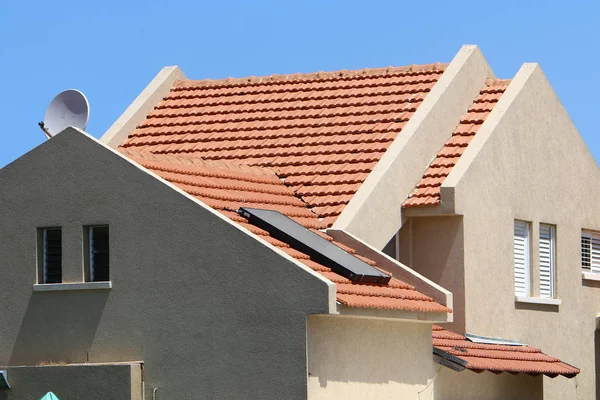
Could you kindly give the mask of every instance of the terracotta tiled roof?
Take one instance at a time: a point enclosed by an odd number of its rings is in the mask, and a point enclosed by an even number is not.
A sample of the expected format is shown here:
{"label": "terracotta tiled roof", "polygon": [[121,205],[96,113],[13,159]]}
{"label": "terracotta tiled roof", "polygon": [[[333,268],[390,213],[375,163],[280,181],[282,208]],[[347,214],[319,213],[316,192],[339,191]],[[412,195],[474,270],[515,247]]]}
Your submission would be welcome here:
{"label": "terracotta tiled roof", "polygon": [[427,169],[422,179],[411,193],[408,199],[404,202],[403,207],[409,207],[435,205],[440,204],[440,187],[483,123],[510,83],[510,80],[488,80],[478,96],[463,117],[450,138]]}
{"label": "terracotta tiled roof", "polygon": [[465,336],[446,330],[439,326],[433,325],[433,347],[459,359],[464,363],[465,368],[478,372],[486,371],[537,374],[542,374],[553,377],[561,375],[571,378],[578,374],[580,370],[555,358],[542,353],[539,349],[528,346],[517,346],[475,343],[468,340]]}
{"label": "terracotta tiled roof", "polygon": [[171,91],[130,135],[121,146],[159,154],[193,154],[207,160],[237,160],[249,165],[270,167],[326,224],[330,227],[361,184],[416,110],[446,68],[445,64],[426,65],[354,71],[291,75],[211,81],[184,80],[176,82]]}
{"label": "terracotta tiled roof", "polygon": [[[331,237],[318,230],[326,225],[294,194],[292,189],[284,185],[273,171],[263,167],[253,167],[230,161],[216,161],[204,160],[196,156],[155,154],[126,149],[121,149],[122,153],[139,164],[155,173],[247,229],[319,273],[336,284],[338,302],[350,307],[392,309],[422,312],[452,312],[448,308],[435,302],[406,283],[394,278],[386,285],[357,284],[333,272],[329,268],[311,260],[309,256],[270,236],[268,232],[250,224],[236,212],[241,207],[261,208],[279,211],[328,240],[333,241]],[[376,267],[376,263],[359,255],[354,250],[336,242],[340,247],[371,265]]]}

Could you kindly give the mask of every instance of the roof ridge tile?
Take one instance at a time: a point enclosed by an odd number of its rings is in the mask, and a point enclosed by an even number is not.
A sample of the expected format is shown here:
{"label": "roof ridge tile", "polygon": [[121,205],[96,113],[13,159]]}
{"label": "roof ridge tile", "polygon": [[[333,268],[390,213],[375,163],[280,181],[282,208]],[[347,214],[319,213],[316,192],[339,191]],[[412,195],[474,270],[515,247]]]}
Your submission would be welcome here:
{"label": "roof ridge tile", "polygon": [[299,73],[279,75],[255,76],[235,78],[230,77],[216,80],[207,79],[201,80],[176,80],[174,87],[177,90],[183,87],[185,91],[190,88],[221,87],[261,85],[319,81],[334,80],[343,80],[362,79],[368,77],[418,75],[419,74],[444,71],[448,64],[436,62],[431,64],[412,65],[401,67],[367,68],[356,70],[341,70],[326,72],[322,71],[309,73]]}

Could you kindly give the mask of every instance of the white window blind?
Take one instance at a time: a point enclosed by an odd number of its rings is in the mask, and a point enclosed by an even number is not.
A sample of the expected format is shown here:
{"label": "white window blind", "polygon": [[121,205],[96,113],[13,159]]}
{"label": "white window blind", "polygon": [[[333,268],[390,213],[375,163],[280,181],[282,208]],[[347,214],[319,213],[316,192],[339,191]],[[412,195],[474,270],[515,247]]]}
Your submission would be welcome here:
{"label": "white window blind", "polygon": [[587,230],[582,230],[581,239],[581,266],[584,271],[595,273],[600,273],[600,232],[596,232]]}
{"label": "white window blind", "polygon": [[514,257],[515,279],[515,295],[520,296],[529,296],[530,290],[530,275],[529,234],[530,227],[528,222],[514,220]]}
{"label": "white window blind", "polygon": [[547,224],[540,224],[539,229],[539,256],[540,278],[540,297],[547,298],[553,298],[555,290],[554,291],[555,270],[556,266],[555,251],[556,231],[555,226]]}

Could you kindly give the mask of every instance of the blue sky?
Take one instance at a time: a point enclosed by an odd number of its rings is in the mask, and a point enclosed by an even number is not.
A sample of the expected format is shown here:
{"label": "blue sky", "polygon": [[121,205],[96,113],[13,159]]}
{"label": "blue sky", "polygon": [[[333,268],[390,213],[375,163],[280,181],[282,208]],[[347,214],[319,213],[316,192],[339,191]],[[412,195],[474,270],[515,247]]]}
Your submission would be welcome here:
{"label": "blue sky", "polygon": [[499,78],[511,78],[524,62],[539,62],[595,157],[600,161],[600,141],[595,117],[599,107],[600,78],[596,68],[600,63],[600,2],[528,1],[430,1],[424,2],[380,1],[236,1],[224,2],[131,0],[127,1],[2,1],[0,5],[0,69],[3,94],[1,98],[0,168],[46,140],[37,125],[53,95],[67,88],[78,88],[86,94],[91,104],[91,119],[86,131],[99,138],[163,66],[177,64],[192,79],[248,76],[406,65],[451,60],[462,44],[478,44]]}

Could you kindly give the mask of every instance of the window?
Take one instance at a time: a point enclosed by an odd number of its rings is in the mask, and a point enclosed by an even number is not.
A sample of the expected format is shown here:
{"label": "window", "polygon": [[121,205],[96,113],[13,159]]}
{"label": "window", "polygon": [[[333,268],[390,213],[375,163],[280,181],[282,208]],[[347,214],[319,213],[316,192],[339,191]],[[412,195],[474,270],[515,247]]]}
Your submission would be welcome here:
{"label": "window", "polygon": [[539,257],[540,279],[540,297],[545,298],[553,298],[555,294],[555,279],[556,259],[555,255],[556,241],[556,227],[548,224],[540,224],[539,229]]}
{"label": "window", "polygon": [[588,230],[582,230],[581,237],[581,265],[584,272],[600,273],[600,233]]}
{"label": "window", "polygon": [[381,251],[390,257],[395,259],[399,261],[400,257],[399,251],[400,247],[400,232],[397,232],[391,239],[388,243]]}
{"label": "window", "polygon": [[62,283],[62,233],[61,228],[44,228],[40,230],[41,242],[41,248],[40,279],[37,281],[45,284],[58,283]]}
{"label": "window", "polygon": [[88,242],[89,244],[88,249],[89,281],[93,282],[104,281],[109,281],[109,231],[108,226],[94,226],[88,228]]}
{"label": "window", "polygon": [[515,280],[515,295],[528,297],[530,294],[530,247],[529,240],[530,226],[528,222],[514,220],[514,258]]}

